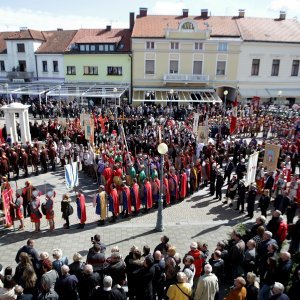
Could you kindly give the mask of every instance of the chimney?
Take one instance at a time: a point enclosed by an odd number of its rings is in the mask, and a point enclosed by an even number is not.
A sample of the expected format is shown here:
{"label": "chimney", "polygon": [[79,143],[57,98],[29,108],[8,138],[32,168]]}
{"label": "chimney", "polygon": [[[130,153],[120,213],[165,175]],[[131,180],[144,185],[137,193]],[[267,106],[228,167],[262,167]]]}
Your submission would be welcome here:
{"label": "chimney", "polygon": [[20,31],[27,31],[29,29],[26,27],[20,27]]}
{"label": "chimney", "polygon": [[280,14],[279,19],[281,20],[285,20],[286,18],[286,11],[280,11]]}
{"label": "chimney", "polygon": [[239,15],[238,13],[239,18],[244,18],[245,16],[245,9],[239,9]]}
{"label": "chimney", "polygon": [[134,26],[135,20],[135,13],[134,12],[130,12],[130,17],[129,15],[130,19],[129,22],[130,30],[132,31]]}
{"label": "chimney", "polygon": [[107,25],[106,27],[106,31],[110,31],[111,29],[111,25]]}
{"label": "chimney", "polygon": [[63,28],[57,28],[57,31],[63,31]]}
{"label": "chimney", "polygon": [[187,9],[183,9],[182,11],[182,15],[185,19],[186,17],[187,19],[188,15],[189,10]]}
{"label": "chimney", "polygon": [[147,16],[147,8],[140,8],[140,17],[144,17]]}
{"label": "chimney", "polygon": [[201,9],[201,18],[208,18],[208,9]]}

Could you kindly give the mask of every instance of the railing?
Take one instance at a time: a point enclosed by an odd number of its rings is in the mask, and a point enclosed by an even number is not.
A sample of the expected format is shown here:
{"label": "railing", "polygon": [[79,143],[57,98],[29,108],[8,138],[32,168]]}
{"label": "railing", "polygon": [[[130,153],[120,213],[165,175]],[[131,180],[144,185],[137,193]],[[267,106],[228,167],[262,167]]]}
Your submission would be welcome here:
{"label": "railing", "polygon": [[169,82],[175,82],[179,81],[184,82],[208,82],[209,80],[209,75],[185,74],[165,74],[163,78],[164,81]]}
{"label": "railing", "polygon": [[34,76],[34,72],[29,72],[13,71],[9,71],[11,72],[7,72],[7,78],[11,80],[16,79],[25,79],[23,80],[32,79]]}

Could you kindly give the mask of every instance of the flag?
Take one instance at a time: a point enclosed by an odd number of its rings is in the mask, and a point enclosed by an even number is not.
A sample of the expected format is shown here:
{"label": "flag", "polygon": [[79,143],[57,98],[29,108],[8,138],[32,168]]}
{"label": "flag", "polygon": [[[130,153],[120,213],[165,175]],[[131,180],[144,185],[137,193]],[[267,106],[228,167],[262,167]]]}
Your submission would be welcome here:
{"label": "flag", "polygon": [[72,162],[74,163],[65,165],[65,175],[66,185],[68,189],[74,188],[74,187],[79,185],[78,172],[78,166],[77,162]]}
{"label": "flag", "polygon": [[197,132],[199,119],[199,115],[198,113],[194,113],[193,128],[193,132],[196,136]]}
{"label": "flag", "polygon": [[250,184],[255,182],[256,172],[257,168],[258,156],[259,152],[257,151],[251,155],[249,156],[247,172],[246,179],[246,186],[249,186]]}
{"label": "flag", "polygon": [[236,131],[237,119],[237,108],[238,102],[237,104],[237,99],[235,99],[233,103],[233,109],[231,118],[230,129],[230,134],[234,133],[235,129]]}

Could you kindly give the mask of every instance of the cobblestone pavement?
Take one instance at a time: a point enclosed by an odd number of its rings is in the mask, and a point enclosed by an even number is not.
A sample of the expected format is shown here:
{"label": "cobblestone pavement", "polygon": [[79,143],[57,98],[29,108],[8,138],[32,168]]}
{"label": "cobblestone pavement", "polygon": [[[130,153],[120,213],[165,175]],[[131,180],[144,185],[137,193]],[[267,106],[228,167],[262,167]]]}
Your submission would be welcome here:
{"label": "cobblestone pavement", "polygon": [[[61,248],[64,254],[71,259],[75,252],[80,252],[84,257],[91,244],[90,239],[94,234],[99,233],[103,242],[107,244],[108,254],[111,247],[118,245],[122,254],[126,255],[132,245],[140,247],[147,244],[153,249],[159,242],[162,233],[154,231],[157,215],[157,210],[128,219],[121,219],[114,224],[108,224],[101,227],[97,226],[98,217],[93,206],[93,197],[98,186],[83,173],[79,171],[79,188],[83,189],[86,197],[87,215],[87,222],[84,229],[76,229],[78,221],[76,217],[76,208],[70,219],[71,229],[63,229],[63,220],[60,211],[60,202],[64,193],[69,192],[65,186],[63,169],[59,167],[55,172],[50,172],[36,176],[31,175],[28,179],[23,178],[16,182],[11,181],[12,188],[23,187],[26,180],[30,180],[44,194],[50,189],[54,189],[57,193],[54,206],[56,227],[55,231],[51,232],[44,216],[41,223],[42,232],[35,233],[29,218],[25,219],[25,231],[15,231],[11,229],[0,229],[0,263],[5,266],[10,265],[14,267],[16,265],[14,260],[16,252],[30,237],[35,239],[38,251],[47,251],[51,253],[54,248]],[[189,198],[163,210],[164,233],[170,237],[170,242],[176,246],[179,253],[183,256],[189,249],[190,242],[194,240],[208,243],[210,250],[213,250],[218,240],[227,238],[233,225],[246,221],[244,215],[238,213],[221,202],[208,195],[208,191],[206,187]],[[73,202],[75,199],[75,192],[70,192]],[[40,200],[44,201],[44,195]],[[72,207],[76,207],[74,201]]]}

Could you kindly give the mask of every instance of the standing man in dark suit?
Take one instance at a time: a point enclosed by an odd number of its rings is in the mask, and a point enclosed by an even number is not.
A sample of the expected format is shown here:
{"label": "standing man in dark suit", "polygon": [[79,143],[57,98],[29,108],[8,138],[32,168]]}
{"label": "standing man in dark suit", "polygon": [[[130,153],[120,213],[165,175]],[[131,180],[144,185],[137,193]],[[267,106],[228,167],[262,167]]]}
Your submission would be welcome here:
{"label": "standing man in dark suit", "polygon": [[267,174],[265,182],[264,189],[266,189],[272,191],[274,183],[273,171],[269,171]]}
{"label": "standing man in dark suit", "polygon": [[228,178],[227,181],[227,185],[229,184],[232,171],[233,171],[234,166],[233,161],[233,157],[229,157],[228,163],[226,164],[224,172],[224,183],[227,177]]}

